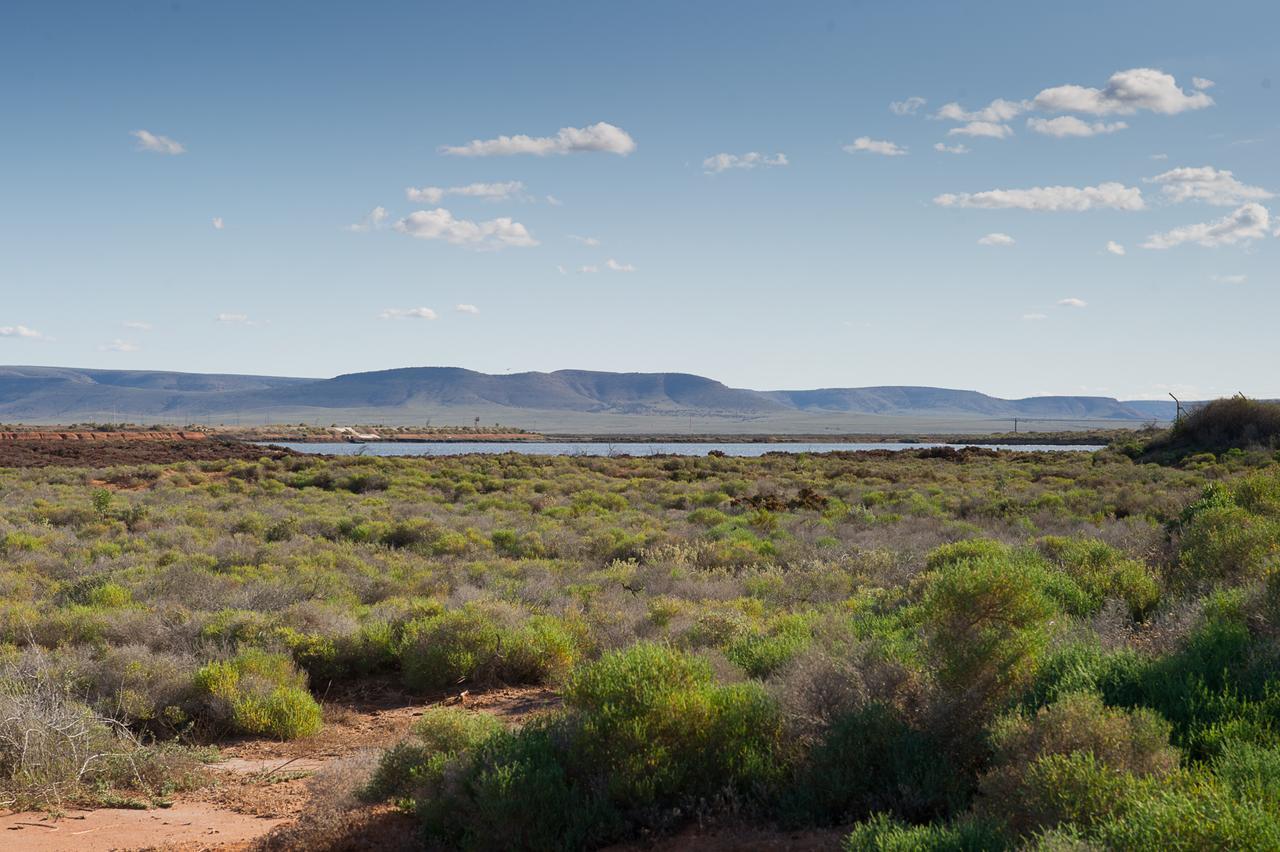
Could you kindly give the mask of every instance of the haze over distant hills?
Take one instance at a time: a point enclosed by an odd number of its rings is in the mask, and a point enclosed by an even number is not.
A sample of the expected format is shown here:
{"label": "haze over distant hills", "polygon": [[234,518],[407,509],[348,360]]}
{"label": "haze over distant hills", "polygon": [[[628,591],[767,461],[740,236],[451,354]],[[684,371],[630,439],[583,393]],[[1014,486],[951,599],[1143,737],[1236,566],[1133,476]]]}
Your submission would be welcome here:
{"label": "haze over distant hills", "polygon": [[13,366],[0,368],[0,419],[8,422],[63,423],[92,420],[182,423],[360,423],[462,425],[479,421],[546,431],[649,432],[669,431],[774,432],[869,432],[958,429],[1005,432],[1017,418],[1026,430],[1130,426],[1173,417],[1173,402],[1132,401],[1090,396],[1047,396],[1007,400],[968,390],[902,386],[763,391],[732,388],[708,378],[684,373],[618,373],[570,370],[493,375],[452,367],[417,367],[342,375],[329,379]]}

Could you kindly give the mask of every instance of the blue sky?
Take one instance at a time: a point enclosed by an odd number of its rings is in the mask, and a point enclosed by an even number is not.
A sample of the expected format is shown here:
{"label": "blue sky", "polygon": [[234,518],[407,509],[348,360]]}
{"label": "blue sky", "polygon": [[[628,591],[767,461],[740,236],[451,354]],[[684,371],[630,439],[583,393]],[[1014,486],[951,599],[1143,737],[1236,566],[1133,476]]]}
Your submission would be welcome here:
{"label": "blue sky", "polygon": [[491,372],[572,368],[694,372],[750,388],[919,384],[971,388],[1006,396],[1087,392],[1129,398],[1232,393],[1279,396],[1280,231],[1280,5],[1273,3],[1090,2],[632,3],[13,2],[0,8],[0,218],[0,363],[320,376],[409,365],[455,365]]}

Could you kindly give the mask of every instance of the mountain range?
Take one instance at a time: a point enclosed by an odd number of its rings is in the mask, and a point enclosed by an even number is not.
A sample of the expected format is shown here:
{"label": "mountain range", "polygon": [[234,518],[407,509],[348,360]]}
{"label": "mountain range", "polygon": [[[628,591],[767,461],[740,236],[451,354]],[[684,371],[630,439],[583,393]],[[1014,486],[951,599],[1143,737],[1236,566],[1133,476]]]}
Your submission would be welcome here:
{"label": "mountain range", "polygon": [[56,424],[94,420],[182,423],[264,423],[305,422],[464,425],[474,420],[544,431],[634,432],[672,430],[761,432],[880,431],[967,428],[977,431],[1006,431],[1016,417],[1029,429],[1124,426],[1171,419],[1173,402],[1125,401],[1095,396],[1046,396],[1006,400],[975,391],[903,386],[762,391],[734,388],[705,377],[681,373],[619,373],[577,370],[492,375],[454,367],[417,367],[347,374],[325,379],[217,374],[11,366],[0,368],[0,421]]}

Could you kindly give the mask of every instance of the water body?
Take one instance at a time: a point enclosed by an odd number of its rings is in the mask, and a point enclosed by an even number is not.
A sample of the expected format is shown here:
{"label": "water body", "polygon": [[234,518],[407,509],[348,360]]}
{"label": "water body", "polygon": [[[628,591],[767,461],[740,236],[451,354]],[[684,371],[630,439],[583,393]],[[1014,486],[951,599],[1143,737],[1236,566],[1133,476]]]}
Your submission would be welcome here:
{"label": "water body", "polygon": [[598,456],[641,456],[664,455],[705,456],[709,451],[717,450],[729,456],[756,457],[772,452],[800,454],[844,451],[889,450],[894,451],[943,447],[981,446],[988,449],[1038,452],[1093,452],[1104,448],[1096,445],[981,445],[926,443],[807,443],[785,442],[735,443],[721,442],[619,442],[614,443],[506,442],[442,442],[438,443],[370,442],[366,444],[282,442],[275,445],[310,454],[385,456],[451,456],[473,454],[494,454],[512,452],[529,455]]}

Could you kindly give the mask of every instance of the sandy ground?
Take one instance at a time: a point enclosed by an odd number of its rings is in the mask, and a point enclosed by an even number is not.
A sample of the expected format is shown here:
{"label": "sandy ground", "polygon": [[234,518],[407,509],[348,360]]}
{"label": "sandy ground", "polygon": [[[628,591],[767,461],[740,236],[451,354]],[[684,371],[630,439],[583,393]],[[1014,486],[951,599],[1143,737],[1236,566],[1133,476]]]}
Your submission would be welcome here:
{"label": "sandy ground", "polygon": [[103,809],[88,811],[70,811],[59,817],[27,813],[0,817],[0,849],[23,850],[27,852],[53,852],[57,850],[83,850],[87,852],[107,852],[118,849],[155,848],[178,850],[208,850],[239,849],[288,820],[262,818],[220,811],[200,802],[179,802],[169,808],[144,811]]}
{"label": "sandy ground", "polygon": [[[432,703],[460,705],[494,714],[513,723],[560,703],[558,697],[548,689],[498,689],[475,695],[450,696],[438,702],[415,700],[390,687],[378,693],[326,706],[326,726],[317,736],[290,742],[246,738],[221,749],[224,760],[210,766],[211,784],[178,796],[170,807],[147,810],[104,809],[67,811],[56,815],[35,812],[0,814],[0,849],[27,852],[98,852],[157,849],[189,852],[255,849],[273,829],[288,829],[311,801],[310,778],[336,763],[395,744],[407,734],[415,719]],[[365,808],[348,818],[350,837],[342,848],[390,849],[409,844],[415,835],[412,821],[388,808]],[[271,848],[306,848],[291,842],[287,833]]]}

